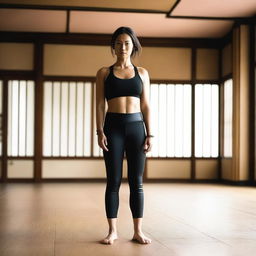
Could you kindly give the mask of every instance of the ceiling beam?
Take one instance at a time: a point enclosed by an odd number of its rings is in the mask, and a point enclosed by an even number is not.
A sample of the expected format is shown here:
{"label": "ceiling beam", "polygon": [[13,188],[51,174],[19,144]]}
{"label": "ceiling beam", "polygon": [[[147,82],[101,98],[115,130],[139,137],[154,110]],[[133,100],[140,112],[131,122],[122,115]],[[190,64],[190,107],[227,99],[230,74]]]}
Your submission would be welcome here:
{"label": "ceiling beam", "polygon": [[[44,43],[55,44],[66,44],[89,45],[99,45],[110,46],[111,34],[100,34],[78,33],[48,33],[26,32],[0,32],[0,42],[36,42],[40,41]],[[189,47],[194,46],[204,48],[221,48],[227,42],[231,40],[231,32],[223,38],[168,38],[160,37],[162,38],[146,37],[139,37],[142,46],[155,47]]]}

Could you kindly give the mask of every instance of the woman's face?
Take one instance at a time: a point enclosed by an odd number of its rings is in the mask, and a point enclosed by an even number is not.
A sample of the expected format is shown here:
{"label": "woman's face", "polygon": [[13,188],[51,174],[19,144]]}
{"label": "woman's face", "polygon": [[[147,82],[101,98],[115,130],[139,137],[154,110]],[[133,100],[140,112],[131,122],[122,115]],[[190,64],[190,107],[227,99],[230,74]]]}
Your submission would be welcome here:
{"label": "woman's face", "polygon": [[127,57],[131,55],[133,48],[133,43],[131,37],[127,34],[121,34],[116,38],[115,42],[114,47],[115,54],[120,57]]}

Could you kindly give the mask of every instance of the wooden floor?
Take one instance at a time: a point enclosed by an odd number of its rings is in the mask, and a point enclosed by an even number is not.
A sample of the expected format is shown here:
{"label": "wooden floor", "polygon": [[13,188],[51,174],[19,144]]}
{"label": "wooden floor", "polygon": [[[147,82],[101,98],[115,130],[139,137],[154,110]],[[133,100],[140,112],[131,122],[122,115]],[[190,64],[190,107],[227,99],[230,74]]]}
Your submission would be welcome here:
{"label": "wooden floor", "polygon": [[239,256],[254,256],[256,251],[256,188],[206,184],[188,184],[164,183],[158,184],[144,183],[145,200],[143,225],[144,233],[152,239],[152,243],[148,245],[142,245],[131,241],[133,233],[133,225],[131,213],[129,207],[129,186],[123,181],[120,191],[120,200],[118,218],[118,224],[119,240],[115,241],[114,245],[100,245],[99,240],[106,236],[108,228],[107,221],[105,217],[104,199],[105,183],[59,183],[25,184],[10,183],[4,185],[0,183],[0,256],[8,256],[40,256],[69,256],[85,256],[89,255],[112,256],[170,256],[174,255],[183,256]]}

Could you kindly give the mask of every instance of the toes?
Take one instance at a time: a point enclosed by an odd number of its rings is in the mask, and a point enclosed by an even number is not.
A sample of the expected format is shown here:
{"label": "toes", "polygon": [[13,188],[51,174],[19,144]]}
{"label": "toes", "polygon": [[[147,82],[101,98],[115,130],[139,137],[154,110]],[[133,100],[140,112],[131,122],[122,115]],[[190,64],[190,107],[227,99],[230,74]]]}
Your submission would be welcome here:
{"label": "toes", "polygon": [[145,243],[147,244],[150,243],[149,240],[145,239]]}
{"label": "toes", "polygon": [[151,243],[151,240],[149,239],[144,238],[140,237],[133,237],[133,239],[131,240],[138,242],[142,244],[147,244]]}
{"label": "toes", "polygon": [[142,239],[142,243],[144,244],[148,244],[152,242],[151,241],[150,239]]}
{"label": "toes", "polygon": [[107,238],[108,237],[104,238],[105,239],[101,240],[101,243],[106,244],[112,244],[115,242],[113,241],[117,239],[117,237],[113,237]]}
{"label": "toes", "polygon": [[111,244],[109,239],[106,239],[102,240],[102,243],[105,244]]}
{"label": "toes", "polygon": [[100,241],[102,244],[106,244],[106,240],[104,239]]}

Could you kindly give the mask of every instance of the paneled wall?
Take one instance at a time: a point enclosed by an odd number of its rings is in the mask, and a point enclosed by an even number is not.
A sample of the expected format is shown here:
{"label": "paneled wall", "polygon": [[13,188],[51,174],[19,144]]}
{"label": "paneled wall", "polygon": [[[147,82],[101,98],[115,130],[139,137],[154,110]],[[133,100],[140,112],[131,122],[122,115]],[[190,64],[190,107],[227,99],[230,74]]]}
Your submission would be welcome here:
{"label": "paneled wall", "polygon": [[[152,84],[159,85],[165,81],[165,84],[171,84],[184,83],[193,84],[197,79],[206,84],[210,85],[210,81],[218,81],[219,77],[219,49],[195,48],[195,62],[193,67],[192,47],[143,47],[142,54],[134,59],[134,64],[138,66],[144,66],[149,72]],[[115,59],[111,54],[109,46],[60,44],[43,44],[43,68],[42,72],[43,76],[47,76],[47,80],[43,85],[44,87],[52,81],[58,82],[58,78],[69,77],[84,77],[84,83],[88,77],[90,81],[94,78],[98,69],[103,66],[108,66],[114,63]],[[97,139],[95,135],[95,87],[91,92],[91,99],[93,104],[91,109],[92,127],[93,136],[89,143],[92,143],[93,155],[82,159],[56,159],[42,156],[42,177],[47,179],[56,178],[105,178],[104,162],[102,158],[102,153],[97,146]],[[218,157],[181,158],[177,157],[165,158],[148,156],[145,171],[145,178],[152,179],[191,179],[192,175],[192,168],[194,168],[194,179],[217,179],[219,167]],[[35,46],[30,43],[0,43],[0,70],[33,70],[34,56]],[[33,160],[23,160],[16,158],[8,162],[7,169],[8,177],[12,178],[33,177],[33,173],[34,169]],[[127,177],[127,171],[126,160],[123,164],[124,177]],[[45,108],[52,101],[48,98],[43,103]],[[51,95],[46,94],[45,97],[54,97],[54,88]],[[57,121],[53,119],[53,123]]]}

